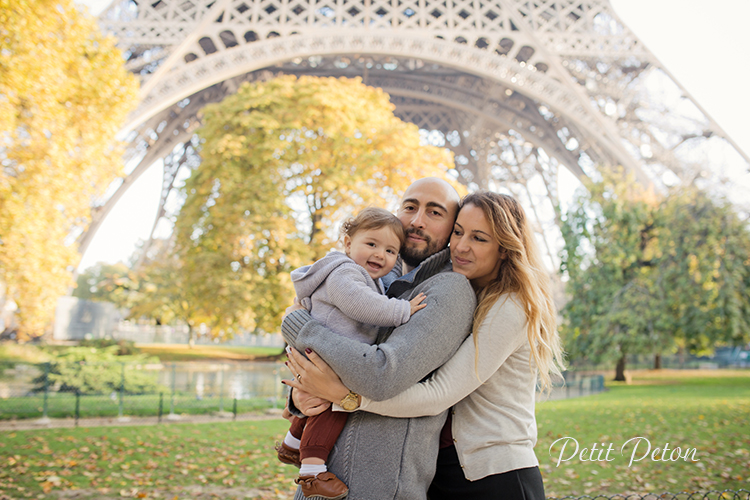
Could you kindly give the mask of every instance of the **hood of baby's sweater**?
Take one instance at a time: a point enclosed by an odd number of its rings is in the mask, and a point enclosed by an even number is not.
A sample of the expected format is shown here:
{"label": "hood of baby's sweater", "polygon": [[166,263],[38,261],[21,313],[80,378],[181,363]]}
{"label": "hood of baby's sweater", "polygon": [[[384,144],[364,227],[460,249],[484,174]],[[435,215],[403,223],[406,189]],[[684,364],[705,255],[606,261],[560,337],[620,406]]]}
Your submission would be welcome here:
{"label": "hood of baby's sweater", "polygon": [[298,298],[310,297],[315,290],[326,280],[331,272],[343,264],[347,264],[357,265],[345,254],[338,251],[331,251],[325,256],[311,265],[304,266],[291,272],[291,277]]}

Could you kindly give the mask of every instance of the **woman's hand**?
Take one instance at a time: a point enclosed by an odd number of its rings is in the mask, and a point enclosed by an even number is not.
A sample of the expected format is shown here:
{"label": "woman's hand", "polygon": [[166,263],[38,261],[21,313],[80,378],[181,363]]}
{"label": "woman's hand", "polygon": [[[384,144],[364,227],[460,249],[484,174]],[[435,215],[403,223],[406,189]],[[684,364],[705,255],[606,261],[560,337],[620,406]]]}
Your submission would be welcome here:
{"label": "woman's hand", "polygon": [[282,380],[282,383],[299,390],[334,403],[339,403],[350,391],[335,373],[319,356],[310,350],[306,350],[307,360],[303,355],[293,348],[288,348],[287,351],[289,359],[286,363],[295,379],[290,380]]}

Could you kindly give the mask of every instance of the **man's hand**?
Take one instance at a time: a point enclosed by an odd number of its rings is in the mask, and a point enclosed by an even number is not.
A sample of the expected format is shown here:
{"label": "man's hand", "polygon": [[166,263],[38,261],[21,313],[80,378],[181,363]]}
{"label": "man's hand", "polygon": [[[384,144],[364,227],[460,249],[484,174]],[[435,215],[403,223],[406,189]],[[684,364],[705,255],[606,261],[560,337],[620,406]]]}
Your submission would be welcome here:
{"label": "man's hand", "polygon": [[289,410],[287,405],[286,404],[282,412],[282,417],[292,423],[293,419],[296,418]]}
{"label": "man's hand", "polygon": [[321,413],[330,407],[331,403],[325,400],[313,396],[301,390],[294,390],[292,393],[292,399],[297,409],[307,416],[313,416]]}
{"label": "man's hand", "polygon": [[281,381],[292,388],[331,402],[339,402],[349,393],[349,389],[344,385],[336,373],[315,353],[311,349],[306,349],[307,358],[293,348],[287,346],[288,361],[285,362],[294,379]]}

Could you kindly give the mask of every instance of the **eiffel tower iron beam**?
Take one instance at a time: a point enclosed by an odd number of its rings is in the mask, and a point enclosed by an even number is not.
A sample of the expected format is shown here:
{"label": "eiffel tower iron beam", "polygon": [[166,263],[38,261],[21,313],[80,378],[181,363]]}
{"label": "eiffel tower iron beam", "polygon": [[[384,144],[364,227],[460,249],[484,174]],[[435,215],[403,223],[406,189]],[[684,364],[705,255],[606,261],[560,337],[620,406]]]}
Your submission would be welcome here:
{"label": "eiffel tower iron beam", "polygon": [[[556,204],[559,165],[581,178],[621,164],[641,182],[663,186],[675,178],[696,176],[698,154],[708,159],[716,147],[747,165],[750,159],[698,104],[621,21],[605,0],[196,0],[115,0],[98,18],[103,30],[114,35],[127,58],[127,67],[142,78],[141,102],[123,131],[129,144],[126,160],[134,167],[114,196],[95,213],[91,228],[79,242],[83,253],[109,209],[149,166],[188,142],[199,122],[199,109],[236,91],[240,84],[284,73],[360,77],[368,84],[382,87],[391,95],[398,116],[416,123],[456,153],[456,178],[473,187],[495,187],[520,182],[526,191],[536,182],[542,182],[553,210]],[[174,173],[166,174],[159,210],[161,215],[174,180]],[[709,165],[708,170],[720,171],[723,165]],[[663,101],[664,94],[672,96],[672,105]]]}

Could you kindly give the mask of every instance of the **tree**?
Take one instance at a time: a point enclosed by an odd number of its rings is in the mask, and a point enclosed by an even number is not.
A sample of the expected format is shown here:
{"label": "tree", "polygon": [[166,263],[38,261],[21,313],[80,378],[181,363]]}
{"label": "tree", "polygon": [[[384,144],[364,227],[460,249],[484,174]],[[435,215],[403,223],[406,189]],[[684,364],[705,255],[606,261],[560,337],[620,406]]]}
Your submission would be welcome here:
{"label": "tree", "polygon": [[141,286],[141,275],[123,263],[110,264],[104,263],[98,263],[77,276],[77,285],[73,293],[75,297],[86,300],[109,302],[114,304],[121,309],[129,309],[133,307],[137,292]]}
{"label": "tree", "polygon": [[169,240],[161,240],[152,254],[138,270],[141,285],[132,299],[133,305],[130,310],[130,318],[146,317],[154,319],[158,324],[182,323],[188,325],[188,343],[192,347],[199,329],[205,328],[203,333],[213,338],[230,338],[252,321],[248,307],[247,287],[240,281],[220,271],[225,264],[220,253],[212,252],[202,252],[190,259],[183,259],[173,251]]}
{"label": "tree", "polygon": [[565,320],[563,330],[566,349],[571,359],[587,358],[596,361],[618,360],[615,380],[625,380],[624,373],[626,355],[652,351],[662,339],[653,304],[654,300],[650,269],[653,263],[658,228],[655,217],[658,201],[653,193],[642,188],[631,180],[611,178],[604,182],[587,184],[588,193],[582,194],[563,220],[562,231],[565,243],[561,260],[561,268],[567,278],[566,291],[570,299],[562,311]]}
{"label": "tree", "polygon": [[[80,274],[74,296],[87,300],[111,302],[119,308],[128,310],[128,318],[138,320],[146,318],[160,325],[178,323],[188,325],[188,344],[193,347],[198,332],[214,338],[231,337],[241,329],[240,325],[248,322],[245,289],[240,283],[219,283],[213,280],[211,268],[219,260],[216,253],[205,252],[196,260],[199,267],[188,268],[174,251],[172,239],[161,239],[153,242],[142,259],[137,251],[131,261],[142,263],[136,268],[121,263],[115,264],[99,263]],[[205,299],[207,293],[216,293],[218,289],[218,294]],[[187,278],[194,275],[202,277],[194,280]]]}
{"label": "tree", "polygon": [[565,219],[562,228],[565,244],[561,267],[567,277],[567,291],[571,299],[563,310],[565,346],[572,358],[587,358],[594,361],[617,361],[615,380],[624,380],[626,354],[654,354],[657,368],[661,353],[681,349],[694,353],[710,352],[717,343],[742,343],[750,339],[750,291],[749,285],[750,235],[747,224],[728,203],[713,198],[691,186],[682,186],[661,197],[641,187],[629,178],[607,177],[603,182],[590,184],[588,193],[580,197]]}
{"label": "tree", "polygon": [[383,91],[365,86],[359,79],[344,79],[284,76],[269,81],[243,85],[236,94],[205,108],[199,135],[202,139],[201,162],[184,185],[185,201],[175,224],[176,248],[189,288],[202,291],[193,298],[202,303],[201,310],[213,308],[217,319],[236,314],[237,299],[246,316],[238,315],[236,325],[252,330],[273,331],[278,327],[280,316],[294,294],[288,272],[324,255],[337,241],[334,225],[366,206],[392,204],[414,178],[430,175],[444,176],[453,159],[445,149],[421,145],[417,126],[403,122],[393,115],[393,106]]}
{"label": "tree", "polygon": [[750,250],[750,233],[747,220],[743,220],[730,204],[723,200],[712,199],[707,193],[691,188],[674,192],[662,206],[664,226],[657,283],[664,310],[669,316],[670,327],[679,349],[698,354],[711,353],[716,344],[740,345],[750,340]]}
{"label": "tree", "polygon": [[57,297],[66,293],[74,269],[80,258],[74,244],[75,239],[89,224],[91,207],[121,171],[121,152],[113,139],[135,100],[138,82],[124,68],[123,59],[112,38],[102,36],[92,18],[78,9],[71,0],[0,0],[0,195],[0,280],[7,286],[7,298],[15,300],[19,307],[20,335],[27,338],[41,334],[51,318]]}

